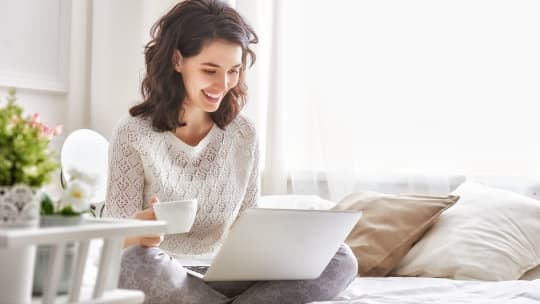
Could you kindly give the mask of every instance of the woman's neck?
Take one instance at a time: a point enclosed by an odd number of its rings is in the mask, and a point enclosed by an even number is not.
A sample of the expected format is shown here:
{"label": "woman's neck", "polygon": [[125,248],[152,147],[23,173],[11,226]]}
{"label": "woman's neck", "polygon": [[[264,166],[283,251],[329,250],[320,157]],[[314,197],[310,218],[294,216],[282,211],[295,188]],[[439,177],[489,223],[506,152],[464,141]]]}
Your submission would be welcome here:
{"label": "woman's neck", "polygon": [[195,146],[209,133],[212,128],[214,123],[209,114],[209,113],[202,111],[192,110],[184,108],[180,112],[180,116],[179,118],[181,122],[186,123],[186,125],[182,127],[176,128],[173,133],[180,139],[184,142],[191,146]]}

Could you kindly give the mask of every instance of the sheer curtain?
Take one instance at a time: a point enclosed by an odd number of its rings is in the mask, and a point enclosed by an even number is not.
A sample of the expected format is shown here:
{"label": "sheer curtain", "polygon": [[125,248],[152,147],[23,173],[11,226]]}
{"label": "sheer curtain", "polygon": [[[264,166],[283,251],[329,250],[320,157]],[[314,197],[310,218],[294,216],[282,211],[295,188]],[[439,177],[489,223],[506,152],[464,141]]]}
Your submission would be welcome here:
{"label": "sheer curtain", "polygon": [[540,180],[540,143],[537,139],[540,121],[536,105],[540,98],[540,3],[536,1],[347,1],[260,1],[236,0],[236,6],[252,23],[261,36],[256,67],[249,79],[251,97],[249,111],[258,123],[263,152],[263,194],[292,193],[310,193],[336,200],[353,191],[370,190],[389,192],[418,192],[442,194],[449,192],[467,176],[492,180],[511,179],[532,182]]}

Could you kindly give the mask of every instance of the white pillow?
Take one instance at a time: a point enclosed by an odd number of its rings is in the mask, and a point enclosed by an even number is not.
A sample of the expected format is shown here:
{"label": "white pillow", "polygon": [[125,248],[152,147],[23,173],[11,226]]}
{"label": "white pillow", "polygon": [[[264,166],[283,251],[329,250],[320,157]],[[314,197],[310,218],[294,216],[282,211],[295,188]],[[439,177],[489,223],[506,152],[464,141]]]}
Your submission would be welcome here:
{"label": "white pillow", "polygon": [[456,279],[489,280],[517,280],[527,271],[540,263],[540,201],[505,190],[490,187],[471,181],[466,181],[452,193],[461,197],[455,205],[442,213],[439,219],[420,241],[414,245],[402,261],[394,271],[396,275],[409,276],[443,277]]}

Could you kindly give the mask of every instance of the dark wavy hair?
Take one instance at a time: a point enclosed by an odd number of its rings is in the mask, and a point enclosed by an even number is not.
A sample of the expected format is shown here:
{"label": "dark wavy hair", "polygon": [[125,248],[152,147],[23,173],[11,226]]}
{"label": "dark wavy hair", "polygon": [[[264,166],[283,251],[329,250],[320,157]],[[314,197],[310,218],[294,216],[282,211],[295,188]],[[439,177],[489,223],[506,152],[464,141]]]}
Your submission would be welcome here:
{"label": "dark wavy hair", "polygon": [[151,30],[151,40],[145,47],[146,75],[141,86],[143,101],[128,110],[132,116],[150,117],[154,128],[159,131],[171,131],[179,127],[186,126],[185,122],[179,121],[179,115],[186,92],[181,74],[176,72],[174,68],[174,52],[177,48],[183,57],[187,58],[199,54],[204,44],[209,41],[216,39],[222,39],[240,45],[242,49],[242,67],[240,71],[238,84],[225,95],[217,111],[210,113],[211,118],[222,129],[236,117],[246,102],[247,87],[245,81],[246,59],[250,57],[250,66],[254,65],[256,58],[255,54],[248,45],[258,43],[258,37],[249,24],[232,8],[222,1],[216,0],[186,0],[175,5],[170,11],[154,24]]}

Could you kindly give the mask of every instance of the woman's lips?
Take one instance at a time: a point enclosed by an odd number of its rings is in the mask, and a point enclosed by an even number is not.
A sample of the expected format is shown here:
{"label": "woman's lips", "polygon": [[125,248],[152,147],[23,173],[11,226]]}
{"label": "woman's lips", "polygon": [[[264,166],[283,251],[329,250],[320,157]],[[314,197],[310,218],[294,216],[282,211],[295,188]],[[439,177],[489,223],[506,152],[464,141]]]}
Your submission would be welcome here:
{"label": "woman's lips", "polygon": [[209,93],[203,90],[202,91],[203,94],[210,102],[215,103],[219,102],[222,96],[222,94],[221,93],[215,94]]}

